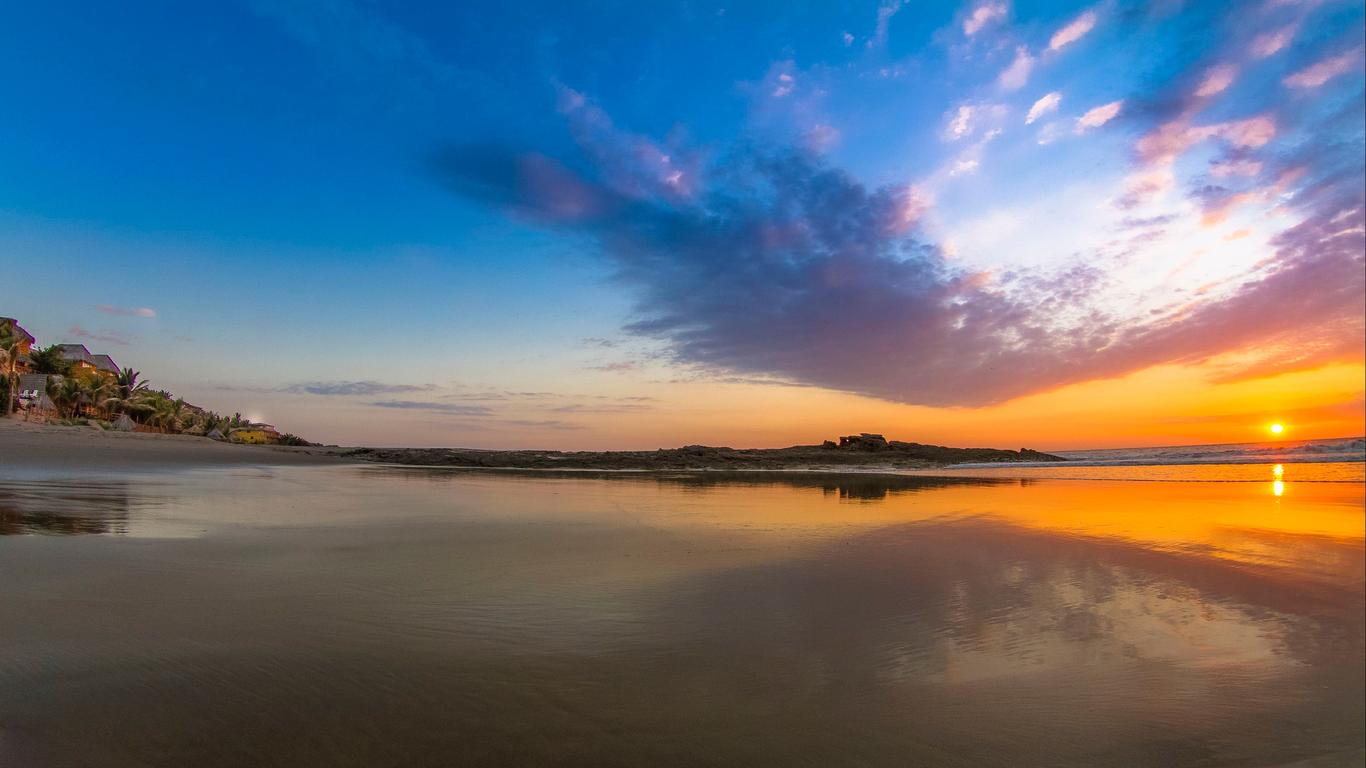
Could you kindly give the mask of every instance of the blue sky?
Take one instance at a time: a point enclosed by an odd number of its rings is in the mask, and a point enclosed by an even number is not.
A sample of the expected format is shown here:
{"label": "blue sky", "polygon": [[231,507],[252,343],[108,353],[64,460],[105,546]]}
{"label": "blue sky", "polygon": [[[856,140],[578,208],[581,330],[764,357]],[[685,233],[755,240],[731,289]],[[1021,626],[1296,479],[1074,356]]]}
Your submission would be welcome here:
{"label": "blue sky", "polygon": [[[646,439],[625,418],[719,425],[736,420],[710,407],[718,385],[740,402],[794,389],[839,393],[892,408],[973,409],[1165,365],[1219,365],[1206,379],[1237,379],[1243,369],[1296,372],[1361,359],[1362,4],[1358,2],[1120,2],[436,4],[313,0],[271,3],[36,3],[11,10],[0,43],[0,267],[33,278],[0,306],[47,341],[84,341],[211,408],[247,410],[323,438],[441,444],[612,443]],[[1259,306],[1317,299],[1274,327]],[[369,383],[333,396],[310,391],[310,384]],[[781,439],[752,424],[734,439]]]}

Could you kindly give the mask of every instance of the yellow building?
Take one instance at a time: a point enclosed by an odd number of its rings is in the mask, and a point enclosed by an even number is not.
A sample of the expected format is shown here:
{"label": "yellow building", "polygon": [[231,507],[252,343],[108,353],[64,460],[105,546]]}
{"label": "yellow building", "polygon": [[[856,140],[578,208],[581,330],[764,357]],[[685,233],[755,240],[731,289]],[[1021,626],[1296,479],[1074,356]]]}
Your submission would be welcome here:
{"label": "yellow building", "polygon": [[235,443],[250,444],[274,444],[279,442],[280,434],[272,425],[254,423],[248,426],[232,430],[228,435],[228,440]]}

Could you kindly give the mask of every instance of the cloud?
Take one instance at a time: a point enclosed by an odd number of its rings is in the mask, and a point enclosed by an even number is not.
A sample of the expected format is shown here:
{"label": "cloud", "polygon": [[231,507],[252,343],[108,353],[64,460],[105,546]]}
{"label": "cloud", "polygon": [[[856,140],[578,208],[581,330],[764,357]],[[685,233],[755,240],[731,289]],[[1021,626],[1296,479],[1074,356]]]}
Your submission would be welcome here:
{"label": "cloud", "polygon": [[1297,29],[1296,25],[1289,25],[1278,30],[1260,35],[1253,40],[1250,46],[1250,52],[1254,58],[1266,58],[1279,52],[1292,40]]}
{"label": "cloud", "polygon": [[1123,100],[1119,100],[1091,109],[1076,120],[1076,132],[1083,132],[1092,128],[1103,126],[1119,114],[1124,104]]}
{"label": "cloud", "polygon": [[1025,85],[1036,61],[1025,46],[1020,46],[1016,48],[1015,57],[1012,62],[998,77],[998,85],[1007,90],[1017,90]]}
{"label": "cloud", "polygon": [[1224,92],[1234,81],[1238,71],[1237,67],[1231,64],[1222,64],[1211,67],[1206,73],[1204,78],[1195,91],[1195,96],[1201,98],[1209,97]]}
{"label": "cloud", "polygon": [[1170,164],[1181,154],[1199,142],[1216,138],[1223,139],[1236,148],[1248,149],[1261,147],[1275,137],[1277,130],[1275,119],[1269,115],[1261,115],[1247,119],[1197,126],[1180,119],[1162,124],[1155,130],[1141,137],[1136,144],[1136,152],[1141,161],[1148,164]]}
{"label": "cloud", "polygon": [[795,88],[795,81],[793,76],[788,73],[784,72],[777,75],[777,82],[772,91],[772,95],[776,98],[784,97],[790,94]]}
{"label": "cloud", "polygon": [[827,152],[839,142],[841,135],[839,130],[830,125],[821,123],[813,126],[803,133],[802,142],[806,148],[818,154]]}
{"label": "cloud", "polygon": [[1097,18],[1095,12],[1088,10],[1055,32],[1050,39],[1048,49],[1050,51],[1058,51],[1070,44],[1079,40],[1090,32],[1096,24]]}
{"label": "cloud", "polygon": [[847,47],[851,46],[855,40],[854,35],[846,31],[844,31],[841,37],[843,44]]}
{"label": "cloud", "polygon": [[387,384],[366,379],[365,381],[322,381],[297,383],[284,388],[287,392],[328,396],[373,396],[381,394],[392,394],[434,390],[434,386],[429,385]]}
{"label": "cloud", "polygon": [[1283,82],[1288,87],[1300,89],[1317,88],[1335,77],[1357,69],[1359,60],[1361,56],[1361,49],[1356,49],[1339,55],[1322,60],[1284,78]]}
{"label": "cloud", "polygon": [[890,21],[902,7],[902,0],[882,0],[877,11],[875,34],[867,43],[867,48],[873,48],[881,46],[886,42]]}
{"label": "cloud", "polygon": [[971,131],[974,106],[965,104],[959,106],[951,117],[945,130],[945,137],[950,140],[961,139]]}
{"label": "cloud", "polygon": [[652,406],[639,403],[619,403],[615,404],[568,404],[550,409],[554,413],[593,414],[610,414],[640,412],[652,409]]}
{"label": "cloud", "polygon": [[489,415],[494,412],[486,406],[429,401],[383,400],[367,403],[375,407],[390,409],[422,411],[439,414],[469,416],[480,416]]}
{"label": "cloud", "polygon": [[125,346],[129,344],[133,337],[116,331],[106,330],[97,333],[88,330],[78,325],[73,325],[68,331],[69,336],[90,341]]}
{"label": "cloud", "polygon": [[589,365],[588,369],[605,372],[622,373],[639,370],[640,366],[638,363],[630,361],[617,361],[605,363]]}
{"label": "cloud", "polygon": [[989,24],[1004,19],[1007,13],[1007,6],[1003,3],[994,3],[989,2],[979,5],[964,21],[962,27],[964,34],[970,37],[975,35]]}
{"label": "cloud", "polygon": [[1035,101],[1028,112],[1025,121],[1026,125],[1033,123],[1041,117],[1056,110],[1061,102],[1061,92],[1055,91],[1049,93]]}
{"label": "cloud", "polygon": [[[588,237],[635,299],[635,318],[625,330],[663,343],[671,362],[723,376],[805,384],[912,404],[979,406],[1080,381],[1111,377],[1163,363],[1196,363],[1234,348],[1316,333],[1355,340],[1361,336],[1363,296],[1361,170],[1307,175],[1290,202],[1300,211],[1300,223],[1272,239],[1274,254],[1198,302],[1129,315],[1094,298],[1106,287],[1107,271],[1081,260],[1052,269],[988,273],[961,268],[917,230],[910,184],[869,187],[811,153],[740,145],[698,170],[694,195],[681,197],[660,188],[642,196],[640,184],[621,184],[616,175],[623,161],[611,154],[632,155],[637,141],[623,132],[615,149],[599,142],[583,150],[592,161],[565,179],[599,202],[568,218],[518,170],[527,153],[505,149],[443,154],[434,165],[449,186],[467,197],[511,210],[543,227]],[[1275,124],[1252,119],[1193,129],[1249,148],[1275,135]]]}
{"label": "cloud", "polygon": [[148,307],[128,308],[110,305],[97,305],[96,309],[101,312],[106,314],[118,316],[127,316],[149,318],[154,318],[158,315],[155,310]]}

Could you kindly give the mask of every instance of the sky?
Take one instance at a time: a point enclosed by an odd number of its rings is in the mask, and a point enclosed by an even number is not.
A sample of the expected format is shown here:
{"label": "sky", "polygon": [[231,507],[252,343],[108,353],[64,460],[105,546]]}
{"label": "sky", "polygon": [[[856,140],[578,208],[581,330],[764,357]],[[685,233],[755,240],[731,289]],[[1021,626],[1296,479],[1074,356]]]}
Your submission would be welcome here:
{"label": "sky", "polygon": [[782,446],[866,430],[913,442],[1049,449],[1260,441],[1280,422],[1287,440],[1366,433],[1366,206],[1363,3],[1326,0],[1024,2],[389,3],[346,0],[86,3],[54,1],[11,8],[0,39],[0,315],[14,316],[43,343],[82,342],[198,405],[266,421],[312,440],[342,444],[599,449],[685,445]]}

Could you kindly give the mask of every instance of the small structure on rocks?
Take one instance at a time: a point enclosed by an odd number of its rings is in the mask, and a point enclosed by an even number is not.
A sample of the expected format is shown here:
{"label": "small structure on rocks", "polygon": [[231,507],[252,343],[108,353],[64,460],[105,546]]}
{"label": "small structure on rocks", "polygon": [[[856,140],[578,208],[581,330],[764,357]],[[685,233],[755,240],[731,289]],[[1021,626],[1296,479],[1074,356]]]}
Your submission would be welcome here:
{"label": "small structure on rocks", "polygon": [[885,450],[888,446],[888,442],[883,435],[874,433],[861,433],[857,435],[840,436],[838,447],[860,450]]}

